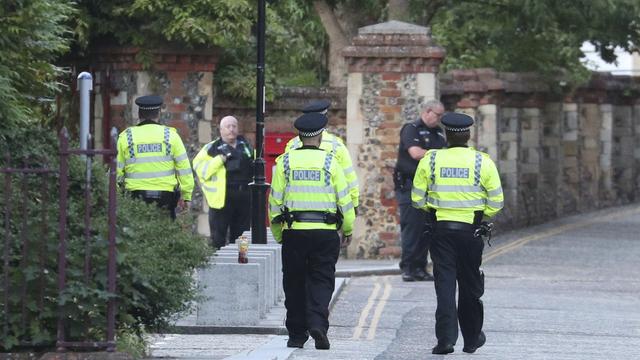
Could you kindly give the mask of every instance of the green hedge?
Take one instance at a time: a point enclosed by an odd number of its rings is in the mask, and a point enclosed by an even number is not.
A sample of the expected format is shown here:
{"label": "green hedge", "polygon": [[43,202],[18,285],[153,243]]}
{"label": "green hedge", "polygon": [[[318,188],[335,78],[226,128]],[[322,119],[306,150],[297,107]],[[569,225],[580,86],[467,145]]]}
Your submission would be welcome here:
{"label": "green hedge", "polygon": [[[84,219],[84,194],[85,164],[79,156],[71,156],[70,171],[68,231],[68,279],[66,291],[59,298],[57,288],[57,264],[59,200],[58,176],[12,176],[12,191],[9,195],[12,214],[9,229],[11,246],[8,277],[11,285],[7,295],[4,291],[3,284],[5,273],[0,280],[0,304],[4,305],[5,294],[9,299],[9,312],[0,305],[0,348],[7,351],[26,343],[31,348],[48,348],[54,345],[59,304],[63,306],[69,326],[68,340],[104,340],[106,325],[106,303],[111,295],[106,291],[108,178],[107,169],[97,160],[92,168],[90,249],[92,270],[87,280],[83,272],[85,258]],[[189,304],[197,295],[192,276],[194,269],[205,264],[211,252],[205,239],[193,233],[193,218],[189,215],[180,216],[174,223],[159,209],[119,193],[117,201],[117,326],[119,331],[136,332],[146,329],[162,327],[173,317],[187,309]],[[23,131],[6,143],[0,145],[0,155],[10,151],[14,158],[9,165],[3,157],[0,167],[8,165],[58,168],[58,142],[51,130],[37,128]],[[0,186],[0,214],[4,220],[6,206],[4,186]],[[23,238],[27,239],[30,251],[22,257]],[[4,245],[6,230],[2,225],[1,236]],[[4,254],[4,246],[0,244],[0,257]],[[4,324],[8,324],[8,334],[4,333]]]}

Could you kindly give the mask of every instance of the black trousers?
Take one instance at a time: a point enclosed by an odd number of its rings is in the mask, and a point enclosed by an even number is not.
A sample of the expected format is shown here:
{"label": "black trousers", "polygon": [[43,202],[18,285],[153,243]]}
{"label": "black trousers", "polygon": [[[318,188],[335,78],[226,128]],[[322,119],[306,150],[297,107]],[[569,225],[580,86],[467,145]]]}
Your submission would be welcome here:
{"label": "black trousers", "polygon": [[142,199],[145,203],[150,204],[152,203],[157,205],[159,208],[167,210],[170,217],[174,220],[176,219],[176,210],[178,199],[177,194],[173,192],[165,191],[153,191],[139,190],[135,190],[130,192],[133,198]]}
{"label": "black trousers", "polygon": [[427,215],[425,211],[414,208],[411,204],[411,180],[403,189],[395,189],[396,197],[400,211],[401,243],[402,252],[400,264],[400,268],[404,271],[411,272],[419,268],[425,269],[427,265],[427,258],[431,240],[431,235],[424,234]]}
{"label": "black trousers", "polygon": [[317,328],[327,332],[329,325],[329,312],[328,308],[335,285],[335,267],[340,251],[340,240],[336,230],[284,230],[283,235],[282,251],[283,279],[283,286],[285,294],[286,320],[286,326],[291,339],[308,339],[307,330]]}
{"label": "black trousers", "polygon": [[250,196],[250,192],[246,187],[242,190],[227,188],[225,202],[225,206],[221,209],[209,208],[209,222],[212,245],[219,249],[227,244],[227,233],[229,233],[229,239],[230,243],[235,243],[235,241],[244,231],[249,230],[251,218]]}
{"label": "black trousers", "polygon": [[[480,269],[484,244],[483,239],[474,237],[471,231],[465,231],[438,229],[436,224],[436,233],[431,247],[432,257],[434,265],[435,289],[437,297],[436,321],[435,330],[438,343],[455,344],[458,336],[458,321],[465,344],[475,344],[483,325],[483,304],[480,298],[484,292],[484,275]],[[458,285],[458,304],[456,312],[456,281]]]}

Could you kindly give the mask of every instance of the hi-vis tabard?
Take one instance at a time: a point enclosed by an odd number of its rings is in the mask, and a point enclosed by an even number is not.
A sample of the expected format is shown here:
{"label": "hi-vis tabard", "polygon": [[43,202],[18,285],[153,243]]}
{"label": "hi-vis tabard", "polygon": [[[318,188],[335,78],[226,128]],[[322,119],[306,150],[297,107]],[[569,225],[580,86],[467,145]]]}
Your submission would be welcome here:
{"label": "hi-vis tabard", "polygon": [[503,193],[498,172],[494,163],[487,154],[465,147],[454,147],[447,149],[429,150],[419,164],[413,181],[412,198],[412,203],[414,207],[425,210],[435,209],[437,221],[454,221],[468,223],[474,223],[474,211],[482,211],[485,216],[490,217],[496,214],[503,206]]}
{"label": "hi-vis tabard", "polygon": [[223,208],[225,204],[226,188],[226,170],[223,159],[221,155],[217,155],[213,157],[209,156],[208,152],[211,147],[218,140],[216,139],[203,147],[196,156],[193,161],[193,167],[199,181],[203,193],[209,206],[215,209],[219,209]]}
{"label": "hi-vis tabard", "polygon": [[127,128],[119,135],[117,146],[118,151],[117,160],[118,167],[117,172],[119,180],[124,182],[125,189],[130,191],[139,190],[172,191],[179,185],[182,199],[190,201],[194,185],[194,181],[188,156],[182,141],[174,128],[152,123]]}
{"label": "hi-vis tabard", "polygon": [[332,153],[316,148],[302,148],[286,152],[277,159],[276,169],[273,175],[269,200],[269,218],[272,223],[270,228],[275,238],[279,243],[282,239],[282,231],[287,229],[306,230],[323,229],[336,230],[336,223],[293,221],[290,226],[286,223],[274,221],[277,217],[281,217],[285,211],[292,212],[314,212],[336,214],[341,213],[343,217],[342,230],[345,235],[351,235],[355,218],[354,208],[343,171],[337,164]]}
{"label": "hi-vis tabard", "polygon": [[[193,168],[199,181],[201,189],[210,208],[221,209],[225,206],[227,171],[224,161],[221,154],[215,155],[215,151],[213,152],[214,156],[209,155],[212,147],[216,147],[222,144],[226,144],[222,140],[218,138],[202,147],[193,160]],[[253,159],[254,155],[251,151],[250,147],[243,137],[238,137],[237,141],[236,148],[241,148],[245,156],[249,159]]]}
{"label": "hi-vis tabard", "polygon": [[[343,170],[348,186],[352,202],[356,208],[359,204],[359,189],[357,176],[352,164],[351,158],[346,147],[340,138],[326,131],[322,131],[322,139],[319,148],[332,153],[339,165]],[[287,143],[285,148],[285,152],[300,148],[302,145],[300,138],[296,136]]]}

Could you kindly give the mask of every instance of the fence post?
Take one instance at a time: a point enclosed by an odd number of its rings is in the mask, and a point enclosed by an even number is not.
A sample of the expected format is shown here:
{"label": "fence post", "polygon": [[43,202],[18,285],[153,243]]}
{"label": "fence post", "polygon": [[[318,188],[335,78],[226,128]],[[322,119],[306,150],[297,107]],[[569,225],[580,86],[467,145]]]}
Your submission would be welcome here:
{"label": "fence post", "polygon": [[108,301],[107,310],[107,351],[111,352],[115,351],[115,320],[116,300],[115,296],[116,290],[116,211],[117,163],[117,130],[114,126],[111,131],[111,141],[110,148],[115,153],[110,157],[109,172],[109,190],[108,213],[108,220],[109,226],[108,235],[109,239],[108,262],[108,290],[111,295]]}
{"label": "fence post", "polygon": [[[84,225],[85,252],[84,271],[84,279],[86,284],[88,284],[91,270],[91,256],[90,237],[91,215],[91,191],[92,165],[93,155],[91,154],[86,155],[86,160],[85,193]],[[87,134],[86,141],[88,150],[92,150],[93,147],[91,134]]]}
{"label": "fence post", "polygon": [[59,135],[60,145],[60,193],[59,236],[58,263],[58,283],[60,308],[58,316],[57,337],[57,352],[63,352],[67,349],[64,345],[65,339],[65,317],[64,306],[61,302],[61,298],[66,287],[66,233],[68,185],[68,170],[69,142],[69,135],[66,127],[61,130]]}

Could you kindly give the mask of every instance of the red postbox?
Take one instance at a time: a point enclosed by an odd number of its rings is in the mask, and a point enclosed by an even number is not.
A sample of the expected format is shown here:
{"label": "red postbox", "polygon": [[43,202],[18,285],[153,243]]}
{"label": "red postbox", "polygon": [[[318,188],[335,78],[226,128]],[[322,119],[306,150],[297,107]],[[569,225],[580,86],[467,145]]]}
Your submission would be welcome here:
{"label": "red postbox", "polygon": [[275,168],[275,161],[278,156],[284,152],[285,146],[290,139],[296,136],[296,134],[291,132],[287,132],[283,133],[265,133],[265,148],[264,152],[265,164],[265,172],[266,182],[271,183],[272,177],[272,172]]}

